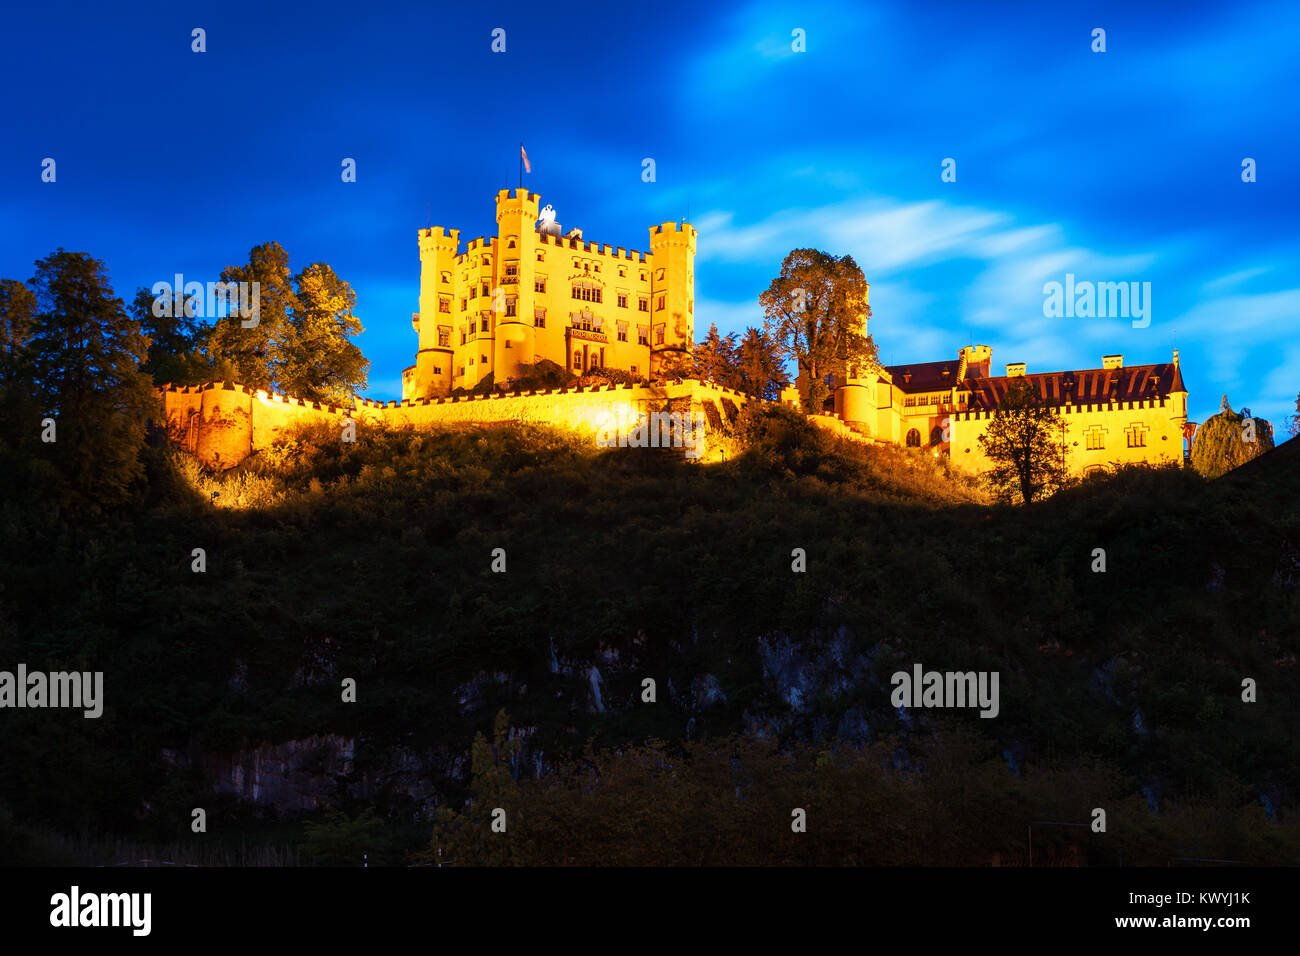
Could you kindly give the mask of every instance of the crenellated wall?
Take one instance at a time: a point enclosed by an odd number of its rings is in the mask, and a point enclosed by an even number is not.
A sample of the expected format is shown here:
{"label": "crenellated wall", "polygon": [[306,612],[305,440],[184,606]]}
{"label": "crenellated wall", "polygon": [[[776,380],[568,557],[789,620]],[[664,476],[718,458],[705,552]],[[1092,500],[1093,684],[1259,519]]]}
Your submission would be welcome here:
{"label": "crenellated wall", "polygon": [[253,452],[270,446],[286,426],[323,421],[334,422],[341,430],[347,417],[363,426],[368,423],[391,427],[431,428],[447,424],[481,424],[527,422],[571,428],[596,437],[633,424],[640,413],[671,411],[699,413],[705,420],[704,457],[709,458],[707,431],[733,419],[740,408],[756,398],[710,382],[678,380],[657,385],[579,386],[529,392],[384,402],[358,399],[352,408],[330,406],[224,382],[178,388],[166,386],[159,390],[171,439],[195,455],[208,467],[221,471],[239,464]]}

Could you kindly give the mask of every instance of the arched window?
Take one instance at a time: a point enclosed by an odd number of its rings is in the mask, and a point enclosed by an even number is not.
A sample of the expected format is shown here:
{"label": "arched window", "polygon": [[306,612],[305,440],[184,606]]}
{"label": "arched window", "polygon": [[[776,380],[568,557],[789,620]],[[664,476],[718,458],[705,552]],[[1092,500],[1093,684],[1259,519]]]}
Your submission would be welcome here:
{"label": "arched window", "polygon": [[913,428],[906,434],[906,443],[907,447],[920,447],[921,438],[919,430]]}
{"label": "arched window", "polygon": [[943,432],[943,428],[939,426],[935,426],[930,433],[930,443],[931,447],[941,445],[944,441]]}

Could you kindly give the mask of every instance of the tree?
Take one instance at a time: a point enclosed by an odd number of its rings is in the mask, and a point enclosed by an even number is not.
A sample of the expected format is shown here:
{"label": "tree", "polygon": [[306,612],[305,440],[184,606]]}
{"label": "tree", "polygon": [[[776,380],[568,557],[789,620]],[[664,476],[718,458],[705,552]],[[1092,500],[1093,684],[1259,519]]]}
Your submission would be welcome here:
{"label": "tree", "polygon": [[26,364],[26,346],[31,334],[36,311],[36,298],[22,282],[3,278],[0,282],[0,385],[12,381]]}
{"label": "tree", "polygon": [[1017,377],[1008,380],[1007,392],[984,433],[978,436],[978,442],[993,465],[986,478],[999,498],[1006,501],[1017,500],[1028,503],[1063,486],[1067,476],[1064,460],[1065,422],[1053,407],[1042,399],[1027,377]]}
{"label": "tree", "polygon": [[1209,418],[1197,429],[1190,456],[1192,467],[1205,478],[1216,478],[1273,448],[1274,439],[1270,422],[1252,417],[1248,409],[1233,413],[1225,394],[1219,413]]}
{"label": "tree", "polygon": [[713,382],[731,387],[735,377],[737,344],[735,332],[724,337],[720,335],[715,323],[711,323],[708,334],[695,347],[692,353],[692,376],[700,380]]}
{"label": "tree", "polygon": [[782,389],[789,383],[783,364],[770,337],[762,330],[751,327],[747,330],[736,351],[735,382],[731,385],[738,390],[768,400],[778,400]]}
{"label": "tree", "polygon": [[253,318],[245,318],[236,311],[216,319],[207,341],[208,354],[215,366],[227,362],[240,384],[269,390],[276,385],[287,347],[294,335],[290,317],[299,304],[292,286],[288,254],[278,243],[270,242],[252,248],[247,266],[227,267],[221,274],[221,281],[228,283],[256,283],[257,315]]}
{"label": "tree", "polygon": [[212,331],[211,325],[193,318],[203,305],[197,297],[186,299],[166,294],[155,296],[149,289],[139,288],[129,309],[149,342],[145,362],[141,368],[158,385],[170,383],[181,385],[199,384],[214,379],[213,370],[200,350]]}
{"label": "tree", "polygon": [[350,818],[340,810],[333,808],[327,810],[319,821],[310,821],[304,824],[305,838],[302,845],[317,866],[362,866],[365,861],[373,865],[383,862],[390,843],[383,821],[372,807],[366,807],[356,818]]}
{"label": "tree", "polygon": [[350,405],[353,395],[365,388],[369,363],[350,338],[362,332],[360,321],[353,313],[356,301],[355,291],[325,263],[312,263],[293,278],[296,303],[290,317],[290,334],[285,337],[278,365],[277,381],[283,391],[296,396],[338,405]]}
{"label": "tree", "polygon": [[866,372],[878,366],[876,346],[865,330],[871,313],[867,303],[868,283],[852,256],[835,257],[814,249],[794,249],[783,261],[781,272],[759,299],[765,311],[764,331],[774,343],[777,354],[785,361],[794,361],[799,372],[805,409],[819,412],[829,392],[828,377]]}
{"label": "tree", "polygon": [[1293,436],[1300,435],[1300,394],[1298,394],[1296,399],[1295,408],[1295,414],[1289,418],[1289,431]]}
{"label": "tree", "polygon": [[[146,422],[155,407],[149,377],[139,371],[147,351],[147,340],[112,289],[105,263],[84,253],[65,252],[62,248],[38,262],[31,286],[37,304],[28,345],[32,358],[32,386],[42,419],[53,419],[55,440],[41,445],[76,493],[94,502],[110,503],[122,500],[142,471],[140,457]],[[40,420],[21,425],[35,434],[44,427]]]}

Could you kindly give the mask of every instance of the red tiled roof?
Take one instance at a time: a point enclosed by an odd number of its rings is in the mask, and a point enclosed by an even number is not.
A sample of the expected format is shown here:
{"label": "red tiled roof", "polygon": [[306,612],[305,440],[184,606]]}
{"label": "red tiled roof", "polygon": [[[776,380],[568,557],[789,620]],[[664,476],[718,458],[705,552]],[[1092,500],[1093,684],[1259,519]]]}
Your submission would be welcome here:
{"label": "red tiled roof", "polygon": [[[1098,404],[1113,400],[1118,402],[1137,401],[1165,398],[1173,392],[1185,391],[1179,368],[1170,362],[1111,369],[1095,369],[1029,374],[1022,376],[1032,384],[1040,398],[1053,403]],[[1006,395],[1009,379],[1006,375],[993,378],[967,379],[962,384],[972,392],[968,407],[974,409],[995,409]]]}

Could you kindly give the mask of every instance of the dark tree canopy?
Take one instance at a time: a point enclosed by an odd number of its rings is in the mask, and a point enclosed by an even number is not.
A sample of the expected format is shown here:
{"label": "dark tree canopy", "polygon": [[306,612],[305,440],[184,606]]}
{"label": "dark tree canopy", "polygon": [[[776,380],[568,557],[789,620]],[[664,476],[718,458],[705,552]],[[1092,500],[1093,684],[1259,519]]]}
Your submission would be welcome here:
{"label": "dark tree canopy", "polygon": [[112,288],[105,263],[88,255],[60,250],[37,262],[31,285],[37,306],[27,346],[31,356],[29,389],[41,418],[19,423],[24,435],[39,436],[53,426],[53,441],[41,440],[42,456],[56,464],[72,494],[99,504],[121,501],[143,470],[139,458],[147,419],[155,406],[149,377],[139,370],[147,351],[147,340]]}
{"label": "dark tree canopy", "polygon": [[1001,500],[1028,503],[1059,488],[1065,483],[1067,474],[1064,462],[1065,422],[1055,409],[1040,398],[1028,378],[1019,377],[1010,379],[1006,396],[978,441],[990,461],[991,467],[985,478]]}

